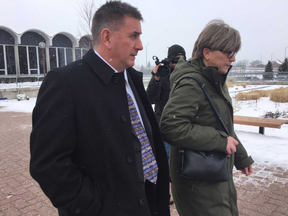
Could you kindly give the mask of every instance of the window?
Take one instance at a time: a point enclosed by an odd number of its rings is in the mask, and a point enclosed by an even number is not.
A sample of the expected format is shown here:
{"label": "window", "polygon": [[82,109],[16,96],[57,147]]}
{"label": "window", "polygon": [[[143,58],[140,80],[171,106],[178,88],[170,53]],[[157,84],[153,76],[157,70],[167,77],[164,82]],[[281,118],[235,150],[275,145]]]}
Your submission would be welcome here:
{"label": "window", "polygon": [[69,64],[73,62],[73,58],[72,49],[70,48],[66,48],[66,56],[67,64]]}
{"label": "window", "polygon": [[0,75],[5,75],[5,67],[4,52],[4,46],[2,45],[0,45]]}
{"label": "window", "polygon": [[80,60],[81,58],[81,49],[75,49],[75,54],[76,60]]}
{"label": "window", "polygon": [[20,74],[28,74],[28,68],[27,55],[26,46],[19,46],[19,53],[20,69]]}
{"label": "window", "polygon": [[57,69],[57,59],[56,52],[56,48],[49,48],[50,65],[51,70],[55,69],[56,67]]}
{"label": "window", "polygon": [[83,49],[82,50],[83,55],[81,56],[84,56],[88,51],[89,50]]}
{"label": "window", "polygon": [[16,74],[15,57],[15,53],[14,46],[8,46],[4,47],[6,48],[6,57],[7,67],[7,71],[8,75]]}
{"label": "window", "polygon": [[36,47],[28,47],[29,55],[30,72],[32,74],[38,74],[38,69],[37,60],[38,60],[37,56]]}
{"label": "window", "polygon": [[57,66],[62,67],[66,65],[65,62],[65,55],[64,48],[58,48],[58,63],[59,65]]}

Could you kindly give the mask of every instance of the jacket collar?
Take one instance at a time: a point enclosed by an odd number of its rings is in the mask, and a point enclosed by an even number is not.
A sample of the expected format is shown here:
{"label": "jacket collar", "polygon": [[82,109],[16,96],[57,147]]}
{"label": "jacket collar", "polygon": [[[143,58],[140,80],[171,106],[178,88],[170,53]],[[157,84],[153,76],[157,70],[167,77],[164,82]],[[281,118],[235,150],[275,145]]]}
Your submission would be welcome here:
{"label": "jacket collar", "polygon": [[197,68],[206,79],[209,80],[210,83],[215,84],[219,83],[223,86],[225,83],[229,72],[232,67],[232,65],[231,65],[226,74],[222,74],[218,71],[218,67],[214,67],[210,66],[206,67],[201,58],[193,58],[191,62],[194,66],[195,64]]}
{"label": "jacket collar", "polygon": [[96,55],[93,49],[90,49],[83,57],[83,59],[89,66],[102,80],[105,84],[108,84],[112,78],[115,72],[111,67],[100,58]]}
{"label": "jacket collar", "polygon": [[[105,62],[98,56],[95,53],[93,49],[90,49],[83,57],[83,59],[89,66],[102,80],[105,84],[108,84],[113,77],[113,76],[115,73],[115,71]],[[133,67],[126,69],[127,73],[129,73],[132,80],[137,83],[137,86],[141,86],[142,85],[138,85],[142,82],[143,73],[136,71]]]}

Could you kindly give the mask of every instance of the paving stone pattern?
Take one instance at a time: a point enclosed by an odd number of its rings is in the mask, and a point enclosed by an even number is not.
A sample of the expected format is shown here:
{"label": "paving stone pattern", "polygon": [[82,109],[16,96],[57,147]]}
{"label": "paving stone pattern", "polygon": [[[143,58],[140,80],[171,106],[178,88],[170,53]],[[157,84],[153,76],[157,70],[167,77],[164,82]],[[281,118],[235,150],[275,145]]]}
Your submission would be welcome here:
{"label": "paving stone pattern", "polygon": [[[30,157],[29,150],[29,138],[31,130],[31,113],[4,112],[0,112],[0,216],[57,216],[58,213],[49,200],[44,194],[37,183],[31,177],[29,173],[29,161]],[[248,178],[235,171],[234,176],[238,194],[238,203],[240,216],[288,216],[288,170],[280,167],[270,167],[266,165],[255,164],[254,168],[254,172],[252,176]],[[179,216],[176,209],[174,205],[171,206],[171,216]]]}

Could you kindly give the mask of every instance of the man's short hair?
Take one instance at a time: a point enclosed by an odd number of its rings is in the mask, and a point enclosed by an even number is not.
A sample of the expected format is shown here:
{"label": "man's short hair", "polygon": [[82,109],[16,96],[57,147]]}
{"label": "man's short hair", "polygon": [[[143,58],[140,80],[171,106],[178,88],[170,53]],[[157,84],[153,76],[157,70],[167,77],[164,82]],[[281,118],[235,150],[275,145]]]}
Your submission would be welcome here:
{"label": "man's short hair", "polygon": [[202,58],[203,56],[203,50],[204,48],[208,48],[214,50],[233,51],[237,52],[240,50],[241,46],[241,37],[239,32],[235,29],[224,23],[224,21],[215,19],[209,22],[199,35],[194,45],[192,56],[194,59],[194,57],[198,57]]}
{"label": "man's short hair", "polygon": [[115,31],[119,30],[119,29],[123,23],[123,21],[126,16],[135,18],[141,21],[144,21],[140,12],[137,8],[130,5],[130,4],[118,1],[108,1],[97,10],[94,15],[92,22],[92,30],[93,44],[99,44],[101,40],[101,33],[103,29],[107,28],[111,30],[111,31]]}

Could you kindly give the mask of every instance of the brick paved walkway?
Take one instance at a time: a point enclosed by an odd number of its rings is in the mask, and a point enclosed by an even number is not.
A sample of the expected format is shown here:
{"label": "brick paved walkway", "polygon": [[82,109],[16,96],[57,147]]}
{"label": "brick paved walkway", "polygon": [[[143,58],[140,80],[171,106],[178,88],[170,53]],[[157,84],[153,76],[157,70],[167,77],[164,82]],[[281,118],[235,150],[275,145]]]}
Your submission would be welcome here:
{"label": "brick paved walkway", "polygon": [[34,216],[38,215],[45,216],[54,216],[58,215],[56,210],[53,208],[51,203],[43,193],[36,182],[31,177],[29,173],[29,162],[30,158],[29,151],[29,138],[31,130],[31,113],[4,112],[0,112],[0,180],[0,216]]}
{"label": "brick paved walkway", "polygon": [[[29,137],[31,129],[31,113],[0,112],[0,216],[56,216],[57,212],[48,199],[43,193],[36,182],[30,177],[29,170]],[[278,167],[273,168],[258,164],[255,164],[253,174],[249,179],[237,172],[234,174],[236,187],[238,192],[238,200],[240,216],[288,216],[288,170]],[[171,216],[178,216],[175,206],[171,207]]]}

